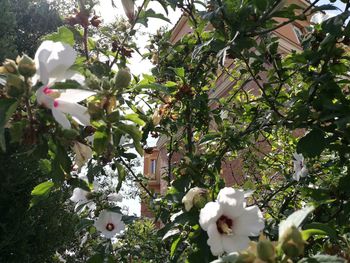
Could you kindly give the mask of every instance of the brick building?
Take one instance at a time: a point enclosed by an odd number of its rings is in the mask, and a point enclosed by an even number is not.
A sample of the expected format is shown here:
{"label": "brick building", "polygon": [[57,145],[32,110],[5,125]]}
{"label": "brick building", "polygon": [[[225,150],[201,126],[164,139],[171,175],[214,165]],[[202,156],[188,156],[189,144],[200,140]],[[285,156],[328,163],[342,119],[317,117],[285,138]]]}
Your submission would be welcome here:
{"label": "brick building", "polygon": [[[166,173],[169,161],[167,151],[165,146],[167,142],[167,137],[160,137],[151,154],[145,153],[144,160],[144,175],[149,179],[148,186],[153,192],[162,194],[165,193],[167,186],[166,182],[161,177]],[[295,51],[301,51],[300,40],[305,32],[305,28],[310,25],[308,21],[296,21],[279,28],[273,32],[273,35],[279,38],[279,50],[281,54],[287,54],[294,50]],[[222,175],[227,186],[230,186],[235,183],[241,183],[244,179],[242,169],[242,160],[238,158],[238,159],[222,164]],[[227,96],[233,84],[228,75],[224,73],[220,73],[216,83],[216,89],[210,92],[209,97],[211,98],[219,98]],[[192,30],[188,22],[188,18],[186,16],[182,16],[173,29],[170,40],[173,44],[180,40],[183,36],[192,32]],[[305,0],[288,0],[286,4],[288,5],[294,3],[305,8],[310,4]],[[141,205],[141,215],[151,217],[152,215],[147,208],[147,204],[143,203]],[[174,163],[180,160],[181,156],[180,154],[174,154],[169,162]],[[253,82],[247,85],[247,90],[256,90],[258,93],[256,85]],[[228,67],[233,66],[232,60],[227,59],[225,63]],[[259,147],[266,148],[266,151],[269,151],[267,145],[259,145]],[[276,18],[277,22],[284,22],[284,19]]]}

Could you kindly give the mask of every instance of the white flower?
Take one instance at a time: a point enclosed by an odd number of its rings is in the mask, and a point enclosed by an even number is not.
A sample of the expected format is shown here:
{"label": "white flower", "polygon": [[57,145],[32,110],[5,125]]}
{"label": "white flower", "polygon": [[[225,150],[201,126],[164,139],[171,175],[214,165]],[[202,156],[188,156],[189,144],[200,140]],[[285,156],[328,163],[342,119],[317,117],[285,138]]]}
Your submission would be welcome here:
{"label": "white flower", "polygon": [[206,190],[198,187],[194,187],[189,190],[183,198],[182,201],[183,205],[184,203],[185,209],[186,211],[190,211],[194,204],[194,200],[195,196],[200,195],[206,193]]}
{"label": "white flower", "polygon": [[75,188],[73,191],[73,193],[70,199],[72,202],[76,203],[75,209],[76,209],[80,206],[85,205],[91,210],[94,210],[96,207],[94,203],[88,199],[88,195],[91,193],[87,191],[80,188]]}
{"label": "white flower", "polygon": [[125,225],[122,221],[122,215],[118,213],[113,212],[106,210],[102,210],[98,218],[95,222],[94,225],[98,231],[100,231],[103,236],[107,238],[111,238],[125,229]]}
{"label": "white flower", "polygon": [[320,24],[332,17],[334,16],[330,14],[326,14],[321,12],[318,12],[312,16],[310,20],[311,23],[316,24]]}
{"label": "white flower", "polygon": [[314,207],[312,206],[307,206],[303,208],[294,212],[290,215],[288,217],[286,220],[282,220],[279,225],[279,240],[283,239],[283,238],[289,229],[293,227],[298,228],[299,228],[305,219],[314,209]]}
{"label": "white flower", "polygon": [[160,110],[157,108],[154,112],[152,117],[152,121],[155,126],[157,126],[160,122],[162,118],[161,113],[160,115]]}
{"label": "white flower", "polygon": [[108,193],[107,199],[108,201],[113,202],[121,202],[123,199],[122,195],[118,193],[110,193],[109,195]]}
{"label": "white flower", "polygon": [[134,19],[135,14],[134,7],[134,0],[122,0],[122,3],[124,11],[129,20],[129,21],[133,21]]}
{"label": "white flower", "polygon": [[34,82],[38,80],[44,85],[36,91],[37,103],[51,109],[54,119],[66,129],[71,127],[70,123],[65,114],[70,114],[74,120],[80,124],[85,126],[90,124],[90,117],[87,111],[87,108],[77,103],[95,94],[95,92],[85,90],[77,89],[56,90],[49,88],[56,82],[60,82],[66,80],[66,79],[75,80],[83,85],[84,80],[83,76],[69,69],[73,64],[76,58],[77,54],[71,46],[60,42],[44,41],[38,49],[35,55],[35,61],[37,68],[37,73],[33,78]]}
{"label": "white flower", "polygon": [[294,159],[293,162],[294,170],[293,179],[297,181],[299,181],[301,177],[306,177],[308,173],[308,171],[307,167],[306,167],[304,162],[304,158],[302,154],[294,153],[293,154]]}
{"label": "white flower", "polygon": [[227,187],[220,191],[216,202],[208,202],[200,212],[199,222],[201,226],[208,234],[209,238],[207,242],[210,247],[212,254],[217,256],[225,253],[236,252],[247,248],[250,241],[249,236],[258,236],[260,231],[264,228],[264,221],[262,213],[257,206],[246,207],[245,198],[245,192],[242,190],[237,190]]}
{"label": "white flower", "polygon": [[92,149],[88,146],[79,142],[75,141],[73,147],[73,151],[74,151],[76,155],[75,160],[75,164],[80,168],[90,159],[92,158]]}

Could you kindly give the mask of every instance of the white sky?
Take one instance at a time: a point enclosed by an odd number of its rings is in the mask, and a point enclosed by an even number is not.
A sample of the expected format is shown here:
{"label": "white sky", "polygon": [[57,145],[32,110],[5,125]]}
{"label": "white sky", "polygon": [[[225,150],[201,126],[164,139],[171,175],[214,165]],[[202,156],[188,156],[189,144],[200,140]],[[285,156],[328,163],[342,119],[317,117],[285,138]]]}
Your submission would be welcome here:
{"label": "white sky", "polygon": [[[166,26],[172,28],[180,17],[181,13],[178,9],[175,13],[172,9],[169,9],[169,14],[167,17],[171,20],[172,24],[166,22],[160,19],[150,18],[148,24],[147,28],[139,24],[136,28],[138,33],[136,33],[137,44],[141,49],[141,53],[146,50],[144,48],[147,44],[148,36],[141,33],[156,33],[159,28]],[[103,19],[104,23],[110,23],[114,21],[117,16],[122,16],[126,18],[121,2],[121,0],[113,0],[117,8],[113,8],[112,4],[112,0],[101,0],[99,5],[96,9]],[[131,64],[130,67],[132,74],[139,75],[143,73],[149,73],[153,65],[147,60],[142,60],[141,56],[140,56],[134,52],[133,57],[129,60]],[[152,1],[148,4],[147,9],[151,8],[157,13],[163,13],[165,16],[165,12],[162,6],[157,2]],[[136,6],[142,5],[142,1],[136,0]]]}

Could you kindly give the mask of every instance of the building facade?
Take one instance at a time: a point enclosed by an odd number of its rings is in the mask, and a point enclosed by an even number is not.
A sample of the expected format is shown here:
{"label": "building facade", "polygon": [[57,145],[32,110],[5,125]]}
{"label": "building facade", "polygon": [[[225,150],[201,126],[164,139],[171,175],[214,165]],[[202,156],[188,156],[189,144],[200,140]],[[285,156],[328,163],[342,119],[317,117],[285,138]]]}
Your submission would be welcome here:
{"label": "building facade", "polygon": [[[162,194],[166,192],[167,184],[162,178],[166,174],[169,163],[177,163],[181,158],[181,153],[173,154],[170,161],[166,149],[167,137],[160,137],[156,145],[150,153],[145,153],[144,158],[144,174],[148,179],[148,188],[155,193]],[[277,29],[273,33],[279,40],[279,52],[286,55],[292,51],[301,51],[301,38],[306,33],[305,28],[311,24],[307,21],[296,21]],[[238,158],[228,162],[222,163],[222,177],[224,178],[226,186],[231,186],[234,184],[240,184],[244,182],[244,177],[242,168],[243,160]],[[223,97],[227,96],[233,85],[232,80],[230,80],[230,76],[223,72],[219,73],[215,89],[208,94],[210,99]],[[185,35],[193,31],[189,25],[187,16],[182,16],[173,29],[170,41],[175,44],[178,41]],[[306,0],[288,0],[285,5],[293,4],[297,4],[303,8],[307,8],[309,4]],[[151,217],[152,215],[147,207],[147,204],[143,202],[141,205],[141,215]],[[257,86],[253,83],[247,85],[247,90],[257,90]],[[234,66],[232,60],[228,59],[225,61],[226,67]],[[262,144],[258,147],[264,151],[269,151],[267,144]],[[275,18],[279,22],[284,22],[283,19]]]}

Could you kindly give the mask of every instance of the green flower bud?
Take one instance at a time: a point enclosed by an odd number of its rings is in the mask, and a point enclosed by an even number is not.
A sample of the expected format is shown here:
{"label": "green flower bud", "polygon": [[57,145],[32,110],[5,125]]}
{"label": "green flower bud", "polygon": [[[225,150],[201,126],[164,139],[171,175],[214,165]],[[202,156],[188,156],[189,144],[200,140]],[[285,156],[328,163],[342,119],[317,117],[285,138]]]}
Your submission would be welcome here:
{"label": "green flower bud", "polygon": [[131,75],[129,69],[125,68],[119,70],[115,77],[115,88],[118,89],[127,88],[131,81]]}
{"label": "green flower bud", "polygon": [[100,88],[100,82],[98,78],[95,76],[94,75],[90,76],[90,77],[86,79],[86,84],[90,89],[95,90],[99,90]]}
{"label": "green flower bud", "polygon": [[3,64],[4,69],[5,68],[8,73],[10,73],[17,74],[18,70],[17,71],[17,66],[15,62],[15,61],[8,59],[7,58]]}
{"label": "green flower bud", "polygon": [[23,80],[17,75],[13,74],[8,74],[5,88],[6,86],[6,91],[8,96],[14,98],[19,98],[24,94],[25,90],[25,84]]}
{"label": "green flower bud", "polygon": [[20,59],[18,63],[18,70],[20,74],[26,77],[33,77],[36,72],[36,67],[34,62],[31,58],[26,55],[23,55]]}
{"label": "green flower bud", "polygon": [[275,248],[272,243],[268,240],[261,240],[257,245],[257,254],[260,259],[267,262],[275,262]]}
{"label": "green flower bud", "polygon": [[305,241],[303,239],[301,233],[295,226],[291,226],[290,228],[286,230],[281,240],[279,241],[282,241],[282,249],[286,255],[292,258],[296,257],[303,254],[304,252]]}
{"label": "green flower bud", "polygon": [[74,140],[75,139],[79,136],[79,132],[73,129],[64,129],[63,131],[63,135],[66,139],[70,140]]}
{"label": "green flower bud", "polygon": [[112,85],[111,84],[110,80],[106,78],[103,78],[102,83],[102,88],[105,90],[110,90]]}
{"label": "green flower bud", "polygon": [[96,120],[101,118],[103,115],[103,110],[99,102],[89,102],[88,105],[88,112],[92,120]]}
{"label": "green flower bud", "polygon": [[207,197],[208,191],[205,189],[197,187],[194,187],[189,190],[183,198],[182,201],[183,205],[184,203],[185,209],[186,211],[190,211],[193,206],[200,209],[204,207],[204,206],[207,202]]}
{"label": "green flower bud", "polygon": [[248,252],[242,252],[244,253],[240,253],[240,254],[236,261],[234,262],[239,263],[254,263],[254,262],[256,258],[257,257],[253,254]]}
{"label": "green flower bud", "polygon": [[193,203],[196,208],[201,209],[208,203],[208,191],[207,191],[203,189],[203,191],[193,197]]}

